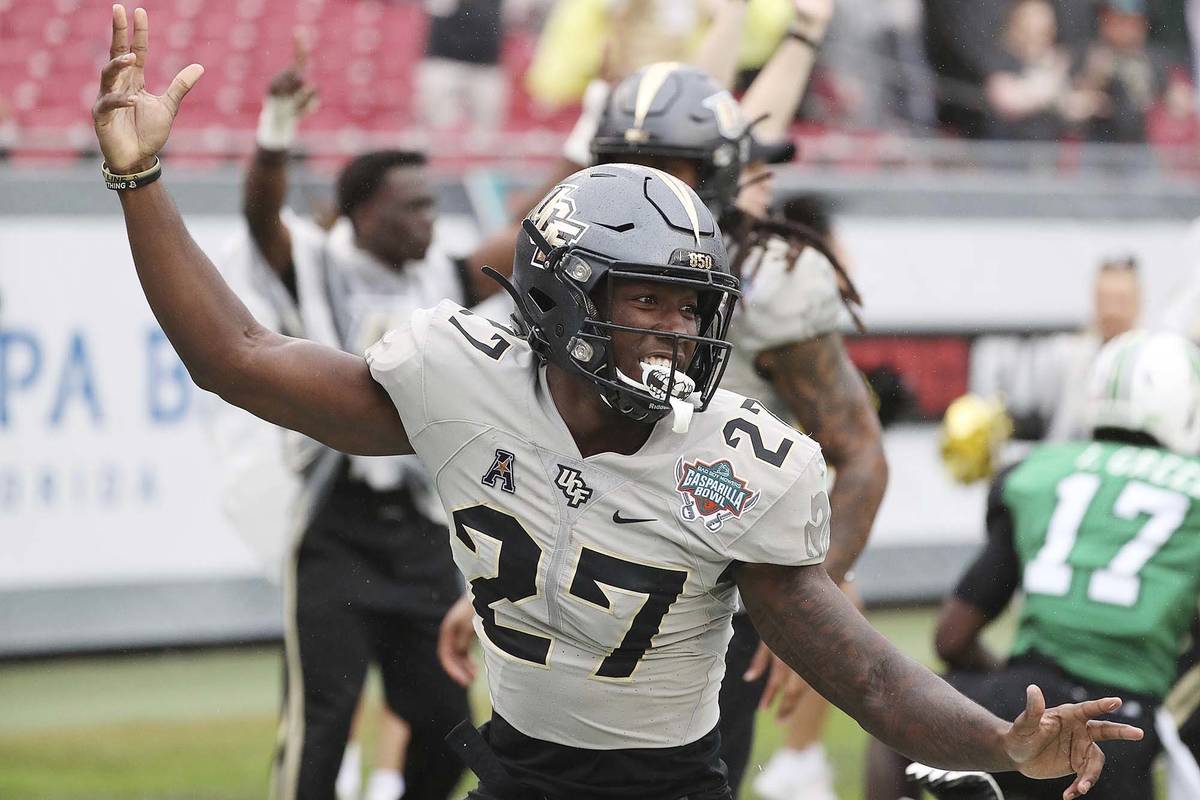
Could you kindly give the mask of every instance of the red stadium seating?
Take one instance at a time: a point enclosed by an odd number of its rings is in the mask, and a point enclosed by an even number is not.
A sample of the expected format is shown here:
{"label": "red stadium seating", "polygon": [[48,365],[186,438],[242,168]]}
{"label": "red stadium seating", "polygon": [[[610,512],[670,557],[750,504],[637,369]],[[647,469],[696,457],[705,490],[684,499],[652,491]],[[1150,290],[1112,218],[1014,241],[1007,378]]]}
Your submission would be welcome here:
{"label": "red stadium seating", "polygon": [[[208,73],[190,96],[172,141],[172,155],[208,161],[240,157],[249,149],[261,99],[272,76],[290,62],[294,29],[303,27],[313,43],[308,75],[320,91],[320,107],[303,125],[309,152],[318,159],[331,158],[373,136],[374,144],[405,142],[429,148],[434,158],[466,166],[476,160],[552,158],[578,109],[545,110],[524,91],[522,78],[532,58],[537,35],[523,30],[508,33],[502,61],[511,85],[507,122],[495,141],[481,142],[455,131],[430,136],[414,117],[416,70],[424,50],[427,22],[420,0],[143,0],[152,14],[151,58],[146,80],[152,91],[161,91],[180,68],[193,61],[204,64]],[[34,4],[0,0],[0,135],[14,126],[3,118],[11,114],[21,135],[10,151],[14,159],[73,156],[94,144],[78,130],[87,127],[99,69],[107,57],[109,5],[81,0],[48,0]],[[903,148],[903,137],[889,132],[840,132],[807,125],[794,131],[806,138],[806,160],[857,170],[889,169]],[[1200,127],[1194,115],[1171,113],[1162,106],[1151,115],[1150,135],[1162,162],[1174,172],[1195,173]],[[1067,144],[1063,168],[1070,169],[1071,147]]]}
{"label": "red stadium seating", "polygon": [[[261,98],[271,77],[290,61],[294,28],[304,26],[313,44],[308,74],[321,92],[320,108],[304,124],[313,132],[397,131],[412,125],[415,68],[423,53],[426,28],[425,12],[419,2],[347,0],[169,0],[147,4],[152,14],[151,58],[146,80],[152,90],[162,89],[178,69],[193,61],[205,64],[208,74],[188,99],[187,112],[177,121],[178,130],[210,132],[215,142],[223,131],[253,131]],[[63,128],[87,124],[99,67],[107,57],[108,5],[69,0],[52,0],[35,8],[9,0],[0,0],[0,74],[6,75],[0,94],[22,130]],[[528,99],[518,94],[515,124],[548,124],[530,111]],[[516,57],[505,61],[523,71],[531,45],[526,38],[514,37]]]}

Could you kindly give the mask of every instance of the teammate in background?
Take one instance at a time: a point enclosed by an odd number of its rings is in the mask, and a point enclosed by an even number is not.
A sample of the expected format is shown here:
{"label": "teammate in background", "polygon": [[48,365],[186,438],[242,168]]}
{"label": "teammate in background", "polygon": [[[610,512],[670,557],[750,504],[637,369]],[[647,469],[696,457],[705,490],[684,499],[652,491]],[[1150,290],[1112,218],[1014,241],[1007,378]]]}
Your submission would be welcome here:
{"label": "teammate in background", "polygon": [[[803,693],[792,712],[782,720],[786,730],[784,743],[753,781],[755,793],[767,800],[836,800],[833,785],[834,773],[821,743],[830,708],[828,701],[816,692]],[[838,337],[838,318],[843,316],[841,301],[828,281],[838,279],[827,265],[818,263],[821,271],[814,271],[811,256],[794,267],[790,297],[797,305],[816,295],[824,295],[828,306],[807,314],[808,321],[829,337]],[[735,346],[734,357],[724,382],[732,390],[778,400],[771,408],[782,414],[800,419],[803,407],[792,382],[783,387],[785,394],[775,387],[755,384],[764,380],[757,372],[742,371],[751,365]],[[835,255],[842,256],[827,205],[820,197],[801,194],[779,205],[782,218],[820,236]],[[725,749],[751,746],[755,721],[747,711],[754,708],[763,689],[757,678],[767,663],[762,652],[747,674],[755,681],[728,680],[722,692],[755,692],[743,700],[745,711],[731,697],[722,707],[732,710],[731,718],[744,720],[742,730],[731,731],[731,736],[743,736],[748,741],[743,745],[733,739]],[[871,433],[878,437],[878,428],[866,427],[867,438],[855,448],[844,448],[849,461],[870,456]],[[760,320],[758,330],[772,330],[781,341],[797,335],[798,321],[789,329],[774,321]],[[820,278],[819,291],[805,290],[797,273],[804,269]],[[848,572],[841,588],[861,611],[863,604]],[[839,409],[840,414],[853,413],[859,396],[854,392],[849,409]],[[853,503],[853,499],[835,492],[832,500]],[[726,669],[736,675],[732,649]],[[742,316],[756,311],[753,305],[743,305]],[[835,391],[841,384],[836,385],[808,391]],[[870,516],[861,520],[869,531]],[[772,301],[772,307],[782,310],[782,303]],[[841,477],[835,470],[835,489]],[[834,435],[834,442],[844,441],[840,435]],[[805,382],[820,385],[820,378]],[[839,506],[834,505],[834,517],[836,521]],[[735,617],[735,633],[740,622]]]}
{"label": "teammate in background", "polygon": [[362,785],[362,739],[364,718],[367,702],[364,689],[355,713],[350,732],[350,737],[335,780],[335,795],[338,800],[396,800],[403,795],[403,781],[405,757],[411,738],[411,728],[384,703],[378,709],[374,760],[365,790]]}
{"label": "teammate in background", "polygon": [[[442,618],[462,590],[445,538],[442,512],[420,462],[411,456],[386,459],[347,458],[310,440],[295,443],[292,462],[304,470],[304,524],[284,572],[286,681],[273,788],[275,798],[333,798],[341,762],[347,779],[358,774],[356,753],[347,738],[370,661],[379,666],[386,705],[411,727],[402,775],[394,757],[373,770],[367,785],[371,800],[405,798],[443,799],[460,780],[462,764],[443,739],[468,712],[465,690],[449,679],[436,660],[436,634]],[[434,235],[435,200],[419,152],[373,151],[350,160],[337,179],[338,219],[329,230],[286,209],[288,155],[301,117],[315,100],[315,89],[304,80],[307,43],[297,36],[294,62],[272,80],[260,119],[257,146],[244,182],[243,207],[253,247],[285,288],[273,296],[288,306],[278,316],[300,320],[297,335],[359,354],[385,331],[407,320],[413,311],[450,297],[468,305],[489,288],[464,259],[451,259]]]}
{"label": "teammate in background", "polygon": [[204,69],[190,64],[159,97],[143,88],[150,25],[145,10],[136,10],[131,33],[124,7],[114,5],[112,43],[93,114],[108,186],[119,193],[136,271],[155,316],[197,384],[260,416],[345,452],[363,455],[417,454],[430,470],[451,520],[455,559],[470,582],[488,666],[494,716],[482,736],[461,738],[483,779],[475,798],[730,797],[717,753],[716,704],[736,587],[768,644],[818,690],[885,741],[934,766],[1016,770],[1047,778],[1078,770],[1069,799],[1089,790],[1103,769],[1098,741],[1142,738],[1139,729],[1092,719],[1121,705],[1111,697],[1046,709],[1038,687],[1027,687],[1025,709],[1013,724],[990,715],[894,648],[855,611],[820,566],[829,544],[828,502],[820,448],[739,395],[716,390],[730,344],[724,339],[737,290],[715,222],[691,189],[659,171],[613,164],[580,172],[551,192],[526,220],[512,276],[523,331],[513,333],[447,301],[384,335],[362,359],[335,348],[259,328],[193,241],[162,183],[158,158],[180,104]]}
{"label": "teammate in background", "polygon": [[[1092,441],[1041,445],[997,477],[988,499],[988,544],[944,605],[936,634],[936,651],[951,668],[950,683],[997,714],[1008,713],[1012,690],[1036,682],[1052,701],[1118,691],[1127,702],[1112,718],[1154,729],[1156,712],[1174,679],[1178,649],[1194,619],[1200,590],[1200,457],[1200,351],[1180,335],[1134,331],[1114,339],[1099,353],[1086,387],[1086,415],[1093,430]],[[1110,750],[1105,775],[1090,795],[1094,798],[1153,799],[1152,761],[1160,745],[1153,733],[1131,747]],[[978,635],[1004,610],[1019,587],[1025,593],[1015,641],[1006,664],[986,649]],[[895,800],[903,767],[875,742],[871,754],[870,800]],[[1034,782],[1009,774],[995,776],[1009,798],[1058,798],[1067,782]]]}
{"label": "teammate in background", "polygon": [[1158,716],[1156,731],[1162,741],[1166,759],[1166,787],[1168,800],[1188,800],[1200,796],[1200,621],[1196,621],[1190,632],[1190,645],[1179,661],[1179,678],[1166,697]]}
{"label": "teammate in background", "polygon": [[[591,148],[596,162],[630,161],[664,169],[694,187],[721,221],[736,273],[742,281],[743,297],[729,335],[735,346],[723,384],[735,392],[762,399],[768,411],[794,423],[820,443],[836,477],[830,496],[834,522],[826,571],[840,585],[864,547],[886,486],[887,474],[879,423],[864,382],[845,351],[840,332],[851,323],[844,300],[858,298],[845,273],[835,269],[827,238],[803,226],[768,218],[772,193],[768,161],[791,160],[786,136],[833,8],[832,0],[798,0],[796,23],[744,98],[745,115],[728,92],[701,70],[673,64],[650,65],[615,87]],[[734,617],[734,636],[727,654],[726,671],[733,677],[722,686],[722,756],[728,766],[731,786],[738,789],[751,751],[756,710],[781,693],[780,715],[787,715],[807,687],[762,645],[747,616]],[[779,792],[794,783],[816,800],[832,796],[831,772],[818,743],[822,715],[820,702],[813,697],[804,712],[815,747],[775,776]],[[746,119],[758,119],[753,140],[747,139]]]}

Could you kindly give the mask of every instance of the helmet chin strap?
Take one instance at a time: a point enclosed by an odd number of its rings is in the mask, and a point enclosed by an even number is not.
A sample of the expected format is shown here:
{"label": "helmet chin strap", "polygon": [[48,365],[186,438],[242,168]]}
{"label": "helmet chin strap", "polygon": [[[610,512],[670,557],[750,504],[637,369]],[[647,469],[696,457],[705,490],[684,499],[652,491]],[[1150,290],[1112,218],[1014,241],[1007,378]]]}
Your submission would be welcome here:
{"label": "helmet chin strap", "polygon": [[[629,377],[619,369],[616,370],[618,379],[632,387],[647,393],[659,401],[668,401],[672,410],[672,431],[680,434],[688,432],[693,413],[700,402],[694,380],[684,373],[667,367],[642,361],[639,365],[642,371],[642,378],[640,382]],[[667,386],[671,386],[670,397],[667,392]],[[674,380],[672,385],[672,371]]]}

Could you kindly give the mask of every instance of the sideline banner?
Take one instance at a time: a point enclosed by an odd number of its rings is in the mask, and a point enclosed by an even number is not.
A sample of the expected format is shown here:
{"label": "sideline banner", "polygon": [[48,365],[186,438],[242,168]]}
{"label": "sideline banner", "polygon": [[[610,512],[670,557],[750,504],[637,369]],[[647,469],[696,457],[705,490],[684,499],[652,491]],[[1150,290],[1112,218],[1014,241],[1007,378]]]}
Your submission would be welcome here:
{"label": "sideline banner", "polygon": [[[123,225],[116,217],[0,217],[0,472],[0,589],[151,582],[259,575],[261,568],[222,517],[207,434],[201,423],[201,396],[156,323],[137,285]],[[229,218],[189,219],[190,230],[207,252],[217,252],[231,231]]]}

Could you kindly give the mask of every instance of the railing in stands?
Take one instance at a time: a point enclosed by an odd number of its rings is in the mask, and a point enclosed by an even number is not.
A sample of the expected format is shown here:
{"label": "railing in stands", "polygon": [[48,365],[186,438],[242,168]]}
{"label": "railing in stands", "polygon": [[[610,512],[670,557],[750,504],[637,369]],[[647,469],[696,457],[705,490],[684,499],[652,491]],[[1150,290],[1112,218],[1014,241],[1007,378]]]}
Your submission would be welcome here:
{"label": "railing in stands", "polygon": [[[1074,142],[1045,143],[995,142],[938,138],[916,138],[883,132],[814,131],[810,128],[795,131],[799,152],[797,165],[810,170],[872,174],[901,173],[945,175],[989,173],[1047,176],[1117,175],[1200,183],[1200,150],[1190,145],[1099,145]],[[295,154],[318,165],[339,163],[351,154],[379,148],[411,148],[426,151],[437,166],[449,172],[481,166],[513,167],[550,162],[559,157],[564,132],[538,128],[477,136],[407,128],[391,132],[346,128],[341,130],[303,133]],[[89,125],[83,122],[72,126],[0,131],[0,161],[6,160],[13,166],[96,157],[95,141]],[[194,166],[217,165],[244,160],[254,146],[252,130],[211,127],[174,130],[169,147],[171,159]]]}

